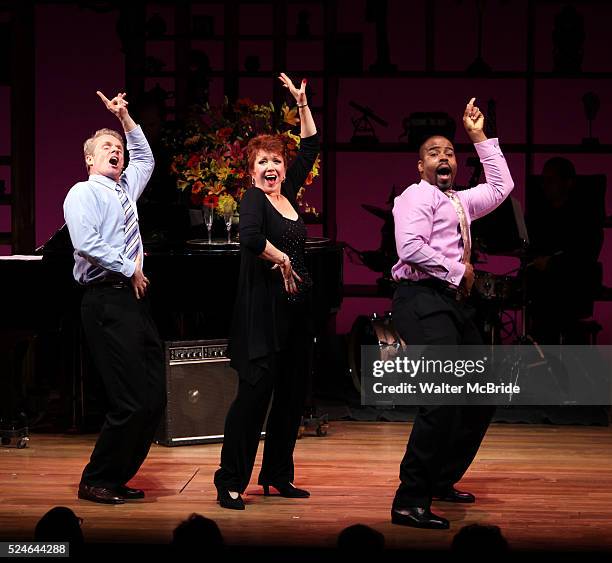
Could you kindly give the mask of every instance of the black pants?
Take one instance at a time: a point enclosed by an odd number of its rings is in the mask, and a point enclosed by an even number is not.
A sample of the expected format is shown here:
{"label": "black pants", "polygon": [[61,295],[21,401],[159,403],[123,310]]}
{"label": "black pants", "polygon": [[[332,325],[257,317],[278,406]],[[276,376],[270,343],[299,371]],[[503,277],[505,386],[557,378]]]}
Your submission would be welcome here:
{"label": "black pants", "polygon": [[[399,506],[430,506],[432,497],[450,489],[464,475],[475,456],[496,408],[489,406],[468,406],[441,405],[419,407],[404,457],[400,466],[400,484],[393,503]],[[482,339],[472,319],[474,312],[472,308],[433,288],[416,285],[400,285],[396,291],[393,303],[393,314],[394,326],[407,344],[474,345],[482,344]]]}
{"label": "black pants", "polygon": [[259,484],[292,482],[294,478],[293,454],[299,428],[307,388],[310,352],[311,348],[309,333],[304,323],[298,315],[291,323],[288,347],[268,358],[258,368],[259,376],[254,383],[240,377],[238,393],[226,417],[220,468],[215,474],[214,481],[217,488],[243,493],[251,478],[261,433],[269,406],[262,466],[258,480]]}
{"label": "black pants", "polygon": [[82,475],[82,481],[88,485],[112,488],[126,484],[137,472],[147,455],[165,405],[165,390],[163,350],[157,330],[152,320],[147,299],[137,300],[131,287],[116,288],[111,286],[87,287],[81,306],[82,322],[92,359],[101,377],[107,396],[109,407],[104,423],[89,462]]}

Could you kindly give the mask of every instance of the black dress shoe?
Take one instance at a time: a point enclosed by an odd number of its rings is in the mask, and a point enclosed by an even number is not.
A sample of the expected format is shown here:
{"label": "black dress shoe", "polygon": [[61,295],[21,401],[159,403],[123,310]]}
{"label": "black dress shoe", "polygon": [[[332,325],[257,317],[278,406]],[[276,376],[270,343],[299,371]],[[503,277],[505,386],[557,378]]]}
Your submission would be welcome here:
{"label": "black dress shoe", "polygon": [[443,493],[434,495],[433,499],[445,502],[460,503],[474,503],[476,499],[472,493],[460,491],[452,487],[451,489]]}
{"label": "black dress shoe", "polygon": [[295,487],[290,481],[286,483],[270,483],[262,485],[264,490],[264,496],[270,496],[270,486],[277,490],[280,496],[288,498],[306,498],[310,497],[310,493],[306,490]]}
{"label": "black dress shoe", "polygon": [[108,488],[91,486],[84,483],[80,483],[78,491],[78,498],[84,500],[105,504],[121,504],[125,503],[125,499],[121,496],[119,496],[117,492]]}
{"label": "black dress shoe", "polygon": [[392,523],[420,528],[439,529],[449,529],[449,521],[442,517],[435,515],[427,508],[415,506],[409,507],[402,507],[392,508],[391,513],[392,519]]}
{"label": "black dress shoe", "polygon": [[126,500],[135,500],[144,499],[145,495],[144,491],[140,489],[133,488],[123,485],[125,486],[119,486],[116,490],[117,494],[122,497]]}
{"label": "black dress shoe", "polygon": [[245,510],[245,505],[243,500],[240,494],[238,494],[237,498],[233,498],[230,493],[227,489],[217,489],[217,500],[221,507],[228,509],[239,510]]}

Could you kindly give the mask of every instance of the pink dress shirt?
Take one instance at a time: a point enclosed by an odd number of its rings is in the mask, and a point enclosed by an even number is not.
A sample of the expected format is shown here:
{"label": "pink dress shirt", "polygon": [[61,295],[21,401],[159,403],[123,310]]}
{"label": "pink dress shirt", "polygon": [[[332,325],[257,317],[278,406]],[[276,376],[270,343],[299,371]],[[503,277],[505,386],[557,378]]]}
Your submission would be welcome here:
{"label": "pink dress shirt", "polygon": [[[455,287],[459,286],[465,271],[465,265],[461,263],[463,252],[463,245],[457,212],[449,198],[437,187],[422,179],[418,184],[412,184],[399,196],[395,198],[393,209],[396,244],[399,260],[392,268],[392,278],[397,281],[404,279],[416,281],[435,277]],[[492,138],[474,145],[484,169],[486,182],[473,188],[456,193],[463,206],[468,224],[494,210],[509,194],[514,186],[506,161],[499,146],[497,138]]]}

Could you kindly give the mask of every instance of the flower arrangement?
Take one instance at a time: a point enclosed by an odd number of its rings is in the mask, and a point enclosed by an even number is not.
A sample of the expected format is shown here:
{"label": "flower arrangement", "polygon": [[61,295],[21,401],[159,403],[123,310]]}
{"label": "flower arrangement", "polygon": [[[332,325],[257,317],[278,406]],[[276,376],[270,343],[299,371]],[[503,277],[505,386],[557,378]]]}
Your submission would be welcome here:
{"label": "flower arrangement", "polygon": [[[230,207],[235,212],[239,207],[240,200],[251,182],[247,169],[246,145],[251,138],[262,133],[286,135],[287,139],[287,148],[290,161],[296,155],[300,142],[300,136],[292,131],[299,123],[297,108],[289,108],[285,102],[277,118],[273,104],[259,105],[248,99],[241,99],[230,105],[226,99],[221,106],[205,106],[201,114],[193,117],[183,131],[166,140],[166,144],[174,154],[170,170],[175,175],[178,189],[189,193],[191,202],[195,206],[211,206],[219,216]],[[320,162],[318,157],[298,195],[298,203],[303,212],[318,215],[317,211],[304,200],[305,186],[310,185],[320,172]],[[275,127],[274,122],[280,123],[280,127]]]}

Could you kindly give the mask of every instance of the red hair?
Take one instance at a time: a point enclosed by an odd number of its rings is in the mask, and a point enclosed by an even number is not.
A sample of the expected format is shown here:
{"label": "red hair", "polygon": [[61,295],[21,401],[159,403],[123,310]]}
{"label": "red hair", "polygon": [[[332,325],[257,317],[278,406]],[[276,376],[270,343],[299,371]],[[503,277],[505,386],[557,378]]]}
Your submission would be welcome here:
{"label": "red hair", "polygon": [[271,153],[276,153],[282,157],[286,167],[288,163],[287,147],[284,136],[276,135],[263,134],[255,137],[250,140],[246,148],[248,164],[248,171],[250,172],[254,169],[255,160],[259,151],[265,151]]}

